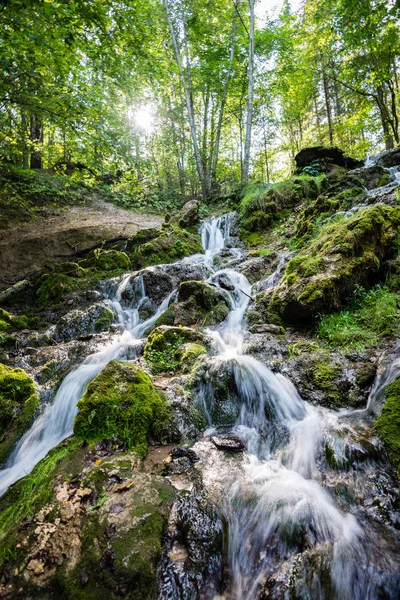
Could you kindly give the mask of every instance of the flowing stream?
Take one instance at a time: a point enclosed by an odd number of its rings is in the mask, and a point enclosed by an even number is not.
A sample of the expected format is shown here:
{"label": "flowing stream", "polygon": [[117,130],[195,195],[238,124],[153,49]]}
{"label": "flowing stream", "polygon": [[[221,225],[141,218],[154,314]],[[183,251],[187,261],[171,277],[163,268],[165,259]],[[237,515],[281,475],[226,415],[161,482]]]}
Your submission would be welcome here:
{"label": "flowing stream", "polygon": [[[276,582],[286,569],[304,571],[304,584],[294,597],[346,600],[372,600],[379,597],[395,599],[400,581],[393,573],[393,557],[377,534],[371,534],[360,520],[356,504],[351,500],[341,501],[332,482],[337,475],[330,474],[323,460],[327,440],[346,468],[341,474],[343,487],[350,479],[358,477],[358,483],[353,483],[354,489],[368,485],[368,478],[375,465],[368,462],[356,472],[348,460],[346,444],[358,439],[365,428],[362,414],[358,421],[346,419],[343,414],[309,404],[302,399],[289,379],[273,372],[265,365],[245,352],[246,312],[252,297],[252,287],[245,276],[231,266],[218,270],[214,267],[215,259],[228,250],[233,214],[208,220],[200,230],[205,253],[184,260],[207,264],[210,274],[208,282],[220,288],[229,298],[231,310],[224,322],[206,332],[211,340],[211,355],[207,364],[207,376],[197,391],[197,400],[209,424],[204,438],[194,445],[200,459],[198,466],[211,493],[215,486],[221,491],[217,497],[227,525],[226,547],[229,576],[223,598],[238,600],[269,598],[266,583],[270,577]],[[167,308],[176,295],[173,291],[161,304],[151,318],[141,322],[139,312],[147,296],[141,276],[135,279],[135,300],[132,308],[122,308],[121,297],[131,278],[129,274],[122,279],[111,303],[124,332],[98,352],[90,356],[64,379],[51,405],[47,406],[18,443],[0,477],[0,493],[31,470],[51,449],[72,433],[77,404],[88,384],[111,359],[135,359],[145,332]],[[218,401],[215,382],[226,373],[230,376],[230,387],[234,388],[229,427],[214,422]],[[244,450],[234,463],[216,448],[210,460],[210,438],[222,432],[242,442]],[[278,282],[287,258],[286,254],[281,260],[276,273],[263,286]],[[243,254],[239,248],[229,249],[232,265]]]}

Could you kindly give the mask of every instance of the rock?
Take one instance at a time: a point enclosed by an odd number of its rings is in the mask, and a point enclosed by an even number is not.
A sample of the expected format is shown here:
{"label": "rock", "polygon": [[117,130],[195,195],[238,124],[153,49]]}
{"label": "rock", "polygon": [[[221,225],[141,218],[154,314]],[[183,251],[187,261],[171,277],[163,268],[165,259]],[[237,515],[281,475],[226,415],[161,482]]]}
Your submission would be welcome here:
{"label": "rock", "polygon": [[194,344],[199,345],[202,350],[200,353],[204,353],[201,345],[204,340],[203,335],[195,330],[187,327],[175,327],[162,325],[152,331],[145,346],[144,353],[144,358],[154,373],[165,372],[174,372],[183,366],[182,361],[182,357],[187,356],[188,348],[187,344]]}
{"label": "rock", "polygon": [[132,275],[128,284],[122,293],[122,301],[127,302],[138,301],[141,293],[138,278],[142,277],[146,295],[157,307],[173,290],[178,288],[181,282],[189,280],[204,280],[208,275],[208,268],[203,264],[197,264],[181,262],[177,262],[172,264],[148,267]]}
{"label": "rock", "polygon": [[383,167],[388,168],[398,166],[400,166],[400,148],[395,148],[395,149],[385,152],[381,154],[377,162],[377,164]]}
{"label": "rock", "polygon": [[168,538],[160,568],[160,581],[156,597],[160,600],[164,600],[184,598],[210,598],[215,596],[215,591],[221,578],[223,560],[222,553],[223,528],[221,518],[205,492],[200,489],[195,489],[191,494],[183,493],[178,496],[171,513],[169,524]]}
{"label": "rock", "polygon": [[78,413],[75,419],[74,428],[75,435],[86,441],[100,441],[104,439],[116,438],[127,448],[133,448],[141,457],[146,454],[149,439],[161,441],[166,434],[171,416],[165,397],[153,384],[149,375],[139,368],[129,363],[112,360],[89,385],[83,397],[78,403]]}
{"label": "rock", "polygon": [[380,438],[387,449],[390,459],[397,469],[400,467],[400,378],[389,384],[385,390],[385,403],[379,416],[375,424],[375,428]]}
{"label": "rock", "polygon": [[313,163],[318,163],[321,171],[329,171],[333,165],[336,165],[344,167],[348,169],[352,169],[363,166],[363,161],[356,160],[345,155],[343,151],[336,147],[329,147],[317,146],[302,149],[295,157],[296,166],[298,170],[301,170]]}
{"label": "rock", "polygon": [[170,454],[171,454],[172,459],[175,459],[184,457],[188,458],[191,463],[195,463],[199,461],[199,458],[195,452],[191,449],[187,447],[183,446],[179,446],[172,449]]}
{"label": "rock", "polygon": [[259,293],[256,298],[256,307],[268,321],[278,324],[282,321],[299,325],[309,323],[319,314],[324,314],[340,309],[352,294],[357,285],[361,285],[368,289],[380,280],[385,272],[385,263],[397,253],[395,240],[400,222],[400,209],[379,204],[360,211],[352,217],[335,223],[321,230],[319,237],[304,250],[289,262],[282,280],[272,293],[268,290]]}
{"label": "rock", "polygon": [[183,228],[192,227],[190,226],[196,225],[199,221],[199,203],[197,200],[193,200],[186,203],[180,211],[178,216],[179,222],[179,226]]}
{"label": "rock", "polygon": [[243,262],[240,266],[240,270],[245,277],[253,284],[267,277],[272,274],[275,269],[276,265],[276,253],[271,253],[266,256],[260,257],[250,258]]}
{"label": "rock", "polygon": [[186,257],[202,252],[201,240],[198,233],[194,233],[172,224],[170,225],[166,224],[164,228],[160,231],[158,236],[153,238],[149,241],[135,247],[131,255],[132,262],[136,268],[141,268],[152,265],[156,265],[172,263]]}
{"label": "rock", "polygon": [[386,185],[389,181],[389,173],[381,166],[376,165],[366,168],[359,168],[351,171],[346,174],[344,183],[344,187],[350,183],[354,184],[355,187],[362,185],[365,189],[370,190]]}
{"label": "rock", "polygon": [[259,334],[270,333],[276,335],[280,335],[284,334],[284,330],[282,327],[272,324],[256,324],[251,327],[251,332],[254,333]]}
{"label": "rock", "polygon": [[54,330],[50,335],[58,342],[63,341],[69,341],[95,332],[99,332],[108,330],[115,319],[115,315],[106,302],[102,303],[94,304],[84,309],[78,309],[71,311],[62,317],[57,324]]}
{"label": "rock", "polygon": [[39,397],[36,385],[23,369],[16,368],[14,369],[0,363],[0,464],[4,462],[9,455],[16,441],[24,432],[32,422],[39,405]]}
{"label": "rock", "polygon": [[220,435],[211,437],[211,440],[216,447],[220,450],[232,451],[236,452],[241,451],[245,449],[245,445],[239,437],[232,434],[225,434],[227,435],[220,434]]}
{"label": "rock", "polygon": [[157,325],[165,323],[170,325],[197,326],[203,327],[221,323],[228,316],[230,309],[229,299],[225,293],[218,288],[207,283],[193,280],[180,283],[178,298],[178,303],[170,306],[167,312],[158,319]]}

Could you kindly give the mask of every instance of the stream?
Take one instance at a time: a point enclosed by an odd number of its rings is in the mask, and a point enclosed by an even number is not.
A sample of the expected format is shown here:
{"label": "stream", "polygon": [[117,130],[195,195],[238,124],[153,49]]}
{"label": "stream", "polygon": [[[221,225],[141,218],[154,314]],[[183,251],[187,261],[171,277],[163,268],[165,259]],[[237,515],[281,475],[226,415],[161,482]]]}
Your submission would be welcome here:
{"label": "stream", "polygon": [[[229,298],[231,310],[224,322],[205,331],[211,346],[210,355],[205,368],[207,373],[196,391],[196,399],[209,424],[203,438],[194,445],[205,486],[212,498],[219,506],[226,524],[226,588],[222,596],[206,596],[238,600],[279,597],[289,598],[289,595],[269,595],[268,580],[278,581],[289,570],[304,571],[303,587],[296,590],[296,598],[326,598],[362,600],[399,597],[400,580],[393,547],[384,530],[373,524],[360,499],[379,469],[379,456],[366,456],[354,461],[349,460],[348,447],[363,454],[363,440],[371,436],[366,410],[348,419],[345,411],[335,411],[309,404],[302,399],[288,378],[272,371],[264,364],[245,352],[246,312],[252,297],[260,289],[276,285],[282,276],[289,256],[283,255],[275,272],[266,280],[253,285],[234,267],[243,256],[241,248],[232,248],[231,232],[235,217],[234,213],[210,219],[201,225],[201,235],[204,252],[184,260],[205,265],[209,273],[208,282],[220,288]],[[0,494],[26,474],[55,446],[72,434],[77,405],[89,382],[113,359],[133,360],[141,353],[145,333],[176,298],[176,289],[166,297],[153,316],[141,322],[138,310],[147,299],[143,276],[135,277],[134,304],[127,308],[120,299],[132,276],[127,275],[122,278],[110,303],[118,317],[122,332],[65,377],[54,398],[19,441],[0,476]],[[229,373],[235,392],[229,407],[235,423],[229,427],[214,422],[216,407],[215,382],[225,373]],[[369,405],[375,404],[384,387],[400,370],[400,359],[380,375],[372,391]],[[241,444],[242,451],[235,454],[222,452],[210,441],[222,435]],[[330,470],[323,457],[327,443],[341,466]],[[214,268],[215,260],[228,249],[230,256],[225,268]]]}

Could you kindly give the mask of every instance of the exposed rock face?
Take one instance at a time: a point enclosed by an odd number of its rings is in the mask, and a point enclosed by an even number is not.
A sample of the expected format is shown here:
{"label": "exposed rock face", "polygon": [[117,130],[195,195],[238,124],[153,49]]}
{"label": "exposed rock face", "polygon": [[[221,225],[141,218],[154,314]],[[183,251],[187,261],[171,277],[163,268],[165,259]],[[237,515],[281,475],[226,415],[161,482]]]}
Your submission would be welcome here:
{"label": "exposed rock face", "polygon": [[204,341],[204,336],[199,332],[194,329],[180,326],[176,327],[161,325],[152,331],[149,337],[144,350],[144,358],[154,373],[165,372],[175,372],[180,368],[192,365],[196,358],[205,352]]}
{"label": "exposed rock face", "polygon": [[328,227],[309,247],[289,262],[283,279],[273,293],[268,289],[257,296],[256,305],[259,310],[266,312],[270,322],[279,323],[281,320],[297,324],[310,322],[317,314],[325,314],[339,309],[354,290],[356,285],[362,285],[368,288],[379,280],[379,276],[383,274],[386,261],[392,258],[396,248],[396,234],[400,221],[400,210],[383,205],[376,205],[359,212],[353,217]]}
{"label": "exposed rock face", "polygon": [[254,283],[271,275],[276,265],[276,253],[271,253],[266,256],[260,257],[249,258],[240,265],[240,269],[242,273],[250,282],[250,283]]}
{"label": "exposed rock face", "polygon": [[71,311],[62,317],[55,327],[54,332],[49,332],[52,338],[57,342],[64,341],[68,341],[96,332],[105,331],[109,329],[115,318],[114,313],[105,302],[92,305],[85,309],[78,309]]}
{"label": "exposed rock face", "polygon": [[323,171],[329,171],[332,165],[336,165],[351,169],[357,168],[362,166],[363,162],[354,159],[345,155],[343,151],[336,147],[329,148],[321,146],[303,148],[295,157],[296,165],[299,170],[314,163],[318,163]]}

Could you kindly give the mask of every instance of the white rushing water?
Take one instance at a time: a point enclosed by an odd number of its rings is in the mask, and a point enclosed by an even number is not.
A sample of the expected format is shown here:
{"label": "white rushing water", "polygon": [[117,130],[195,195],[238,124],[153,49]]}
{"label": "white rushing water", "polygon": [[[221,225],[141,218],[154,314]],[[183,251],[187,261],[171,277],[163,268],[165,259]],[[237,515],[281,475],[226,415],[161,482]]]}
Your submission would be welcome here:
{"label": "white rushing water", "polygon": [[112,359],[126,359],[135,358],[138,342],[143,336],[145,331],[154,324],[157,319],[167,308],[175,293],[174,291],[163,301],[154,315],[141,323],[139,313],[141,305],[147,300],[142,277],[137,278],[136,282],[138,300],[133,307],[122,309],[121,304],[121,295],[131,279],[129,274],[123,278],[111,303],[118,316],[123,333],[101,350],[91,355],[79,366],[68,374],[62,382],[54,399],[21,438],[9,458],[5,467],[0,473],[0,496],[4,493],[11,484],[32,471],[35,465],[54,447],[72,434],[74,421],[77,411],[77,403],[84,393],[88,384]]}

